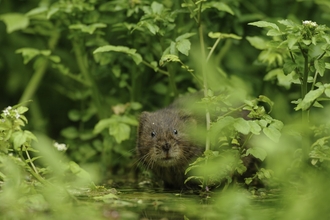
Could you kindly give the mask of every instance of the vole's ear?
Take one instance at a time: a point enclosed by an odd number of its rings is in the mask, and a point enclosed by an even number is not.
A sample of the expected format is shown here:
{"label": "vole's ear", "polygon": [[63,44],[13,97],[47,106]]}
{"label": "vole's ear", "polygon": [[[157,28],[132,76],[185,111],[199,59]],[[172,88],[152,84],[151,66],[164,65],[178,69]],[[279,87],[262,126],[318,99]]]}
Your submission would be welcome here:
{"label": "vole's ear", "polygon": [[152,113],[144,111],[140,114],[139,119],[140,123],[144,121],[146,121],[146,120],[150,115]]}
{"label": "vole's ear", "polygon": [[192,126],[193,128],[197,127],[197,120],[195,118],[191,117],[186,121],[186,122],[188,126]]}
{"label": "vole's ear", "polygon": [[181,112],[179,113],[180,121],[181,119],[184,123],[186,127],[196,127],[197,125],[197,120],[189,113],[185,112]]}
{"label": "vole's ear", "polygon": [[148,112],[145,111],[141,113],[139,117],[138,133],[140,134],[144,128],[147,123],[146,122],[150,116],[151,114],[152,113]]}

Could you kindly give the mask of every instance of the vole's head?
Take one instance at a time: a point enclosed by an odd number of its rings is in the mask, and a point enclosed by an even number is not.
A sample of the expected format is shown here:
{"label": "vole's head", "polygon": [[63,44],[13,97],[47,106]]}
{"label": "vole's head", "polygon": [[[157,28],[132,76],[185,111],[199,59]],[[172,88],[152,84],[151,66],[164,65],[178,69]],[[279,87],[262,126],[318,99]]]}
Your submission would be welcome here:
{"label": "vole's head", "polygon": [[184,114],[177,110],[173,109],[163,109],[158,111],[150,113],[151,112],[143,112],[140,117],[138,133],[137,152],[141,161],[149,168],[153,168],[153,166],[167,167],[176,166],[182,164],[189,164],[191,157],[195,156],[196,152],[196,147],[190,138],[189,131],[192,127],[196,126],[196,122],[190,115]]}

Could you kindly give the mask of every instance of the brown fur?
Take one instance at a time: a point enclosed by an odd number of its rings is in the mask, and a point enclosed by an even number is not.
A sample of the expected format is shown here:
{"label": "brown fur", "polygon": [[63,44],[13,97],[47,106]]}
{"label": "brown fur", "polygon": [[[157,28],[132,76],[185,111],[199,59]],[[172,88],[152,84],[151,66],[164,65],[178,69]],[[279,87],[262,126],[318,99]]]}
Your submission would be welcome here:
{"label": "brown fur", "polygon": [[163,180],[165,188],[183,188],[185,177],[184,173],[189,164],[195,159],[202,154],[203,150],[186,131],[189,130],[196,125],[196,121],[188,114],[173,107],[169,107],[155,112],[142,112],[138,130],[137,147],[136,147],[138,158],[147,169],[152,171],[155,175]]}

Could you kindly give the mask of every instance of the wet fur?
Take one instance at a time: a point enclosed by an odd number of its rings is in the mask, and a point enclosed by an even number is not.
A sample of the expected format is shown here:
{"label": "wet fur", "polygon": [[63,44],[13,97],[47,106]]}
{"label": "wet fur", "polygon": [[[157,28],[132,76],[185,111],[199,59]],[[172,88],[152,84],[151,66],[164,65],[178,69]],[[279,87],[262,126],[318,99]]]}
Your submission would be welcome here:
{"label": "wet fur", "polygon": [[190,163],[199,156],[201,156],[203,151],[202,147],[198,146],[197,142],[192,140],[191,136],[184,132],[196,126],[196,121],[188,114],[182,111],[172,107],[169,107],[155,112],[143,112],[140,117],[138,132],[137,145],[136,149],[139,160],[147,169],[152,171],[155,175],[163,180],[165,188],[185,188],[184,182],[185,178],[184,172]]}

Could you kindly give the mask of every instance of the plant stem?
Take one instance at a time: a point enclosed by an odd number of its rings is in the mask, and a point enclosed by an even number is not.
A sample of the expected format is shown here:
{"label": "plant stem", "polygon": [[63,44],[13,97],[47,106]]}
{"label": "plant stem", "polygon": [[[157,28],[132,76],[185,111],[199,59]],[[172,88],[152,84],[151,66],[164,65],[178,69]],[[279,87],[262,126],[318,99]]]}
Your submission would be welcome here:
{"label": "plant stem", "polygon": [[[302,110],[302,123],[303,127],[302,136],[302,151],[304,160],[306,160],[308,159],[309,149],[309,137],[308,132],[309,114],[309,110]],[[302,82],[301,95],[301,99],[304,99],[308,91],[308,83],[309,67],[308,50],[303,50],[299,44],[299,47],[304,58],[304,69]]]}
{"label": "plant stem", "polygon": [[228,39],[226,40],[225,40],[224,44],[221,49],[219,53],[217,54],[216,59],[216,63],[222,64],[221,63],[223,58],[228,51],[231,47],[232,43],[232,40]]}
{"label": "plant stem", "polygon": [[[203,33],[203,26],[201,23],[201,13],[202,3],[200,3],[200,5],[198,17],[198,27],[199,31],[200,45],[202,57],[202,69],[204,93],[204,97],[207,97],[208,93],[208,85],[206,69],[206,60],[205,47]],[[210,118],[210,113],[208,108],[207,105],[205,111],[206,125],[206,129],[207,133],[205,143],[205,150],[210,150],[210,140],[209,133],[211,121]]]}
{"label": "plant stem", "polygon": [[220,41],[221,39],[221,34],[214,44],[209,53],[206,59],[206,64],[208,62],[216,47]]}
{"label": "plant stem", "polygon": [[27,155],[29,162],[35,173],[39,175],[39,174],[33,162],[34,161],[32,161],[27,149],[25,148],[27,147],[23,147],[26,149],[24,150],[26,155]]}
{"label": "plant stem", "polygon": [[169,86],[171,90],[171,91],[170,95],[174,95],[174,97],[177,97],[178,95],[178,93],[174,78],[174,74],[175,70],[174,72],[172,65],[167,65],[169,75],[168,79],[169,77]]}
{"label": "plant stem", "polygon": [[98,116],[100,119],[105,118],[106,118],[107,114],[104,111],[105,108],[102,105],[102,103],[99,90],[93,77],[90,71],[90,69],[87,55],[84,51],[84,46],[80,39],[77,36],[72,39],[73,48],[75,55],[78,67],[81,73],[88,82],[90,88],[92,92],[92,99],[98,112]]}
{"label": "plant stem", "polygon": [[[315,72],[312,85],[311,88],[311,90],[314,90],[314,85],[315,87],[317,77],[318,75],[318,71],[315,71]],[[326,53],[326,51],[325,51],[316,59],[319,60],[323,58],[323,57]]]}
{"label": "plant stem", "polygon": [[31,100],[39,86],[40,82],[44,75],[48,66],[49,62],[47,58],[42,58],[44,59],[42,63],[41,63],[33,74],[33,75],[22,95],[19,101],[19,103],[25,102],[29,100]]}
{"label": "plant stem", "polygon": [[[27,166],[27,171],[37,180],[41,183],[45,185],[49,185],[50,183],[39,175],[39,173],[32,169],[31,168],[31,167],[27,165],[26,168]],[[19,154],[22,161],[25,161],[25,159],[23,155],[22,156],[22,151],[20,151]],[[34,168],[35,170],[35,167]]]}
{"label": "plant stem", "polygon": [[227,115],[231,115],[233,113],[242,109],[246,106],[248,105],[246,104],[244,104],[240,106],[236,108],[235,108],[228,112],[224,114],[219,117],[220,118],[226,117]]}
{"label": "plant stem", "polygon": [[[190,7],[187,7],[191,15],[193,15],[194,20],[198,23],[198,18],[196,18],[196,16],[194,14],[193,9],[192,11]],[[185,0],[183,1],[187,4],[190,4]]]}
{"label": "plant stem", "polygon": [[[47,69],[49,62],[48,58],[44,58],[44,59],[39,66],[38,66],[33,75],[22,95],[19,101],[19,103],[25,102],[29,100],[31,100],[39,86],[42,79]],[[56,27],[48,41],[49,50],[50,48],[51,52],[55,48],[60,37],[60,34]],[[27,102],[26,105],[28,104]]]}
{"label": "plant stem", "polygon": [[147,66],[155,70],[155,72],[158,72],[163,74],[167,76],[169,76],[169,73],[168,72],[161,69],[157,67],[152,66],[152,65],[147,62],[143,60],[142,63]]}
{"label": "plant stem", "polygon": [[253,134],[254,133],[250,133],[245,139],[243,144],[241,146],[240,150],[240,154],[245,153],[242,151],[246,150],[245,146],[246,146],[250,139],[252,138]]}
{"label": "plant stem", "polygon": [[[302,50],[303,55],[304,59],[304,73],[302,83],[302,87],[301,96],[302,100],[306,95],[308,90],[308,82],[309,64],[308,53],[308,49],[306,52]],[[306,126],[308,123],[308,112],[310,111],[306,110],[308,111],[302,111],[302,121],[304,126]]]}

